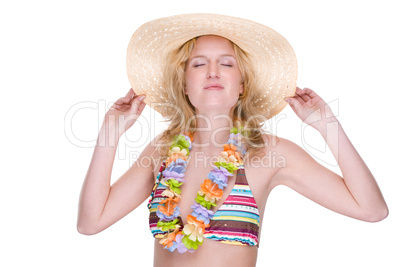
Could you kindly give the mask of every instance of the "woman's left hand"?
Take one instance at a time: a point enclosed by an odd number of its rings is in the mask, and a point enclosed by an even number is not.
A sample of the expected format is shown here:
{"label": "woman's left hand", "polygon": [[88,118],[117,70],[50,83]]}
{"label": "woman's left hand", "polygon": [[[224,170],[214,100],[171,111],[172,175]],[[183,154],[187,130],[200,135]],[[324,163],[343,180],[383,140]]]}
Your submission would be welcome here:
{"label": "woman's left hand", "polygon": [[308,88],[301,89],[297,86],[295,95],[284,100],[289,103],[291,107],[298,117],[305,123],[320,131],[321,129],[325,129],[326,123],[331,122],[336,120],[333,114],[331,109],[320,96],[319,96],[312,90]]}

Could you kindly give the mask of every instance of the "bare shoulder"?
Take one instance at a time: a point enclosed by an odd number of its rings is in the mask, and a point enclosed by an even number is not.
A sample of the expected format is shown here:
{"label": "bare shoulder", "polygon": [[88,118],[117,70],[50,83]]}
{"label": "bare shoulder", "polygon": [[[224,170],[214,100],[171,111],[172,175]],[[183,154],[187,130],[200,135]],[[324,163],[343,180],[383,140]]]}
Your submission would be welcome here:
{"label": "bare shoulder", "polygon": [[[268,167],[271,169],[271,176],[270,182],[271,186],[275,187],[276,185],[283,184],[283,176],[288,174],[289,171],[299,169],[294,166],[307,162],[306,159],[310,159],[309,155],[305,150],[295,143],[285,138],[284,138],[269,134],[263,134],[263,138],[265,145],[263,149],[264,155],[260,162],[264,163],[263,167]],[[268,169],[264,168],[264,171]]]}
{"label": "bare shoulder", "polygon": [[[301,147],[297,144],[292,141],[285,138],[280,137],[268,134],[263,134],[263,138],[265,142],[264,153],[268,155],[273,154],[278,157],[284,157],[287,162],[296,160],[302,158],[309,157],[308,153]],[[281,167],[287,167],[285,166],[278,166]]]}
{"label": "bare shoulder", "polygon": [[160,147],[164,145],[164,143],[162,143],[160,139],[162,135],[163,134],[159,134],[152,140],[148,144],[143,150],[138,158],[135,163],[137,166],[148,166],[152,167],[152,172],[154,173],[158,170],[160,165],[162,161],[162,157],[160,153]]}
{"label": "bare shoulder", "polygon": [[160,139],[162,135],[163,134],[158,134],[154,139],[149,142],[142,152],[141,155],[145,156],[160,157],[159,151],[158,147],[162,145],[163,145]]}
{"label": "bare shoulder", "polygon": [[277,164],[278,169],[272,179],[274,185],[285,185],[289,186],[299,179],[296,177],[305,177],[309,175],[312,170],[322,169],[323,167],[316,161],[301,147],[297,144],[292,141],[285,138],[277,137],[275,136],[265,135],[264,138],[269,141],[266,147],[266,153],[270,153],[275,155],[276,159],[281,159],[280,165]]}
{"label": "bare shoulder", "polygon": [[287,160],[287,156],[294,144],[288,140],[269,134],[264,133],[262,136],[263,142],[263,146],[254,153],[247,154],[244,163],[247,179],[247,181],[252,191],[261,213],[264,210],[266,201],[270,193],[276,186],[280,184],[277,174],[281,169],[286,168]]}
{"label": "bare shoulder", "polygon": [[264,142],[261,147],[257,150],[248,154],[247,155],[244,161],[244,164],[248,177],[258,177],[254,180],[258,181],[258,186],[267,186],[272,183],[272,180],[276,173],[282,168],[286,166],[286,157],[288,149],[288,140],[280,138],[276,136],[269,134],[264,133],[262,136]]}
{"label": "bare shoulder", "polygon": [[281,152],[285,153],[294,151],[296,149],[302,149],[302,148],[293,142],[285,138],[280,137],[273,135],[265,133],[262,136],[265,143],[265,147],[266,151],[272,151]]}

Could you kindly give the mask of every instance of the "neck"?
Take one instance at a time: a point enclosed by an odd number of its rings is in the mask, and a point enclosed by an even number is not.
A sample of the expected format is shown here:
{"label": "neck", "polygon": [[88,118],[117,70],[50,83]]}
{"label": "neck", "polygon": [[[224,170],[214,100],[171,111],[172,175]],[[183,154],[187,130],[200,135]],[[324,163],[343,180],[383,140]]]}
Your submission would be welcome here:
{"label": "neck", "polygon": [[196,129],[193,135],[193,147],[200,151],[213,150],[214,148],[221,149],[222,147],[227,141],[229,137],[230,131],[233,127],[233,115],[225,114],[214,114],[202,113],[204,114],[197,113],[196,118]]}

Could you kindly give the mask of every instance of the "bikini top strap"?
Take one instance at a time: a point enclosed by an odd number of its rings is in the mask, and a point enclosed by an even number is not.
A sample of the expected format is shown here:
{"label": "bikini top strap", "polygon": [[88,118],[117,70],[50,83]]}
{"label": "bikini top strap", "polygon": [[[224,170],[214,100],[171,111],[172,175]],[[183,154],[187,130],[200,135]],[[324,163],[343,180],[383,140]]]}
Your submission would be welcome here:
{"label": "bikini top strap", "polygon": [[244,166],[242,165],[240,166],[239,167],[236,172],[236,179],[235,184],[248,185],[247,179],[245,173]]}

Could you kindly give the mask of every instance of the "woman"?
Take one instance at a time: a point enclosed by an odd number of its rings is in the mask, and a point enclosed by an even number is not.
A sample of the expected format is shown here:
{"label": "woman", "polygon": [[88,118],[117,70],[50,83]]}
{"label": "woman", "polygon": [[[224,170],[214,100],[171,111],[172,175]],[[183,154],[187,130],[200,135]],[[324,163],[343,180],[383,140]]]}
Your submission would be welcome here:
{"label": "woman", "polygon": [[[116,101],[106,115],[82,190],[78,220],[78,232],[85,234],[95,234],[110,226],[133,210],[152,194],[149,204],[151,231],[155,238],[154,266],[255,266],[263,215],[269,193],[278,185],[285,185],[323,206],[341,214],[364,221],[375,222],[384,219],[388,213],[387,206],[373,176],[345,134],[339,123],[323,100],[313,90],[296,88],[296,67],[293,51],[283,37],[267,27],[250,21],[218,15],[192,14],[161,19],[144,25],[133,35],[128,52],[128,69],[130,80],[137,93],[130,89],[126,96]],[[261,132],[261,123],[280,112],[287,101],[300,119],[320,132],[338,161],[343,178],[317,163],[302,149],[290,141]],[[137,161],[116,183],[110,186],[110,178],[118,140],[125,131],[133,125],[145,106],[145,101],[172,122],[169,128],[146,147]],[[274,164],[267,164],[267,157],[273,155],[277,158]]]}

